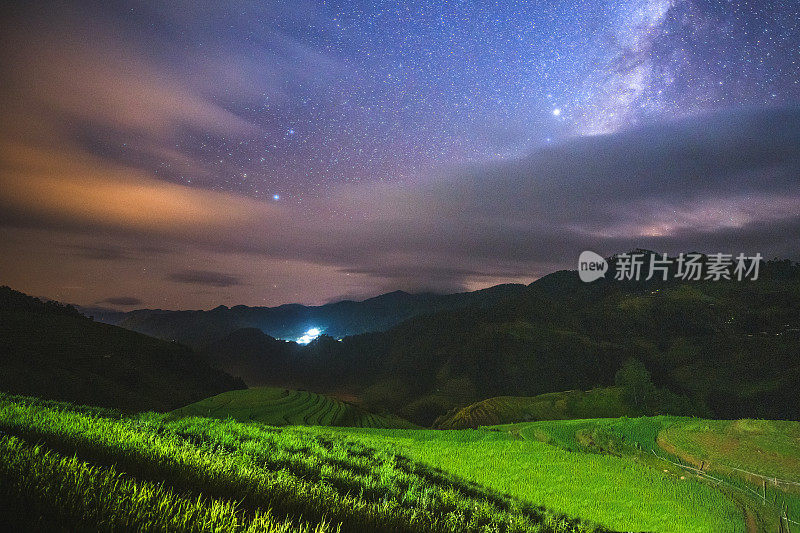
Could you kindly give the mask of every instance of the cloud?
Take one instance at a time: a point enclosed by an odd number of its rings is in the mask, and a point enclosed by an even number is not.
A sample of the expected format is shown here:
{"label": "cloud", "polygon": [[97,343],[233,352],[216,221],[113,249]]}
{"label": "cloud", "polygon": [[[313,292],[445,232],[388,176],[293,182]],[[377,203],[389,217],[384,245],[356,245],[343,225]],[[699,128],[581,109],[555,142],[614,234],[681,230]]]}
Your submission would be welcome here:
{"label": "cloud", "polygon": [[[0,133],[0,226],[72,231],[109,240],[125,237],[164,249],[192,249],[306,263],[372,278],[374,289],[451,290],[500,280],[534,278],[560,266],[570,266],[584,248],[609,253],[644,245],[662,251],[700,250],[798,254],[794,221],[800,217],[800,108],[767,108],[703,115],[611,134],[580,138],[534,150],[522,158],[458,168],[411,183],[342,183],[323,198],[309,199],[302,206],[262,201],[219,190],[190,187],[164,179],[151,169],[160,160],[195,169],[202,177],[203,162],[165,146],[161,140],[187,124],[223,135],[236,135],[253,126],[172,77],[161,78],[152,65],[111,56],[105,63],[116,65],[91,74],[81,96],[56,94],[56,88],[99,60],[78,47],[77,60],[49,50],[51,61],[64,65],[60,82],[49,85],[43,74],[20,63],[22,88],[42,82],[40,95],[26,130]],[[135,157],[127,159],[105,148],[93,149],[87,137],[63,129],[71,117],[91,131],[105,127],[116,133],[103,138],[134,139]],[[221,273],[203,270],[174,272],[166,280],[222,288],[245,284],[246,272]],[[123,261],[125,253],[110,246],[95,245],[81,252],[104,261]],[[109,94],[93,96],[107,85]]]}
{"label": "cloud", "polygon": [[[257,132],[255,125],[218,105],[189,84],[187,80],[143,59],[144,55],[130,41],[124,47],[105,30],[67,22],[69,33],[64,30],[61,22],[37,20],[24,22],[21,27],[10,31],[9,40],[17,46],[8,46],[1,63],[7,82],[6,92],[7,108],[5,112],[27,117],[21,124],[37,124],[36,118],[62,123],[62,129],[79,124],[86,124],[164,139],[183,127],[191,127],[207,133],[234,137]],[[46,37],[33,43],[28,38],[26,24],[44,24],[47,28]]]}
{"label": "cloud", "polygon": [[73,256],[99,261],[125,262],[147,258],[151,258],[156,255],[166,254],[169,251],[159,246],[145,244],[140,242],[133,245],[123,246],[113,242],[104,242],[98,239],[92,240],[86,240],[84,237],[83,242],[69,242],[56,244],[57,248],[64,249]]}
{"label": "cloud", "polygon": [[98,303],[105,303],[124,307],[141,305],[143,302],[139,298],[126,296],[122,296],[118,297],[110,297],[103,300]]}
{"label": "cloud", "polygon": [[68,250],[78,256],[90,259],[102,261],[115,261],[130,260],[131,258],[127,251],[117,246],[103,244],[93,245],[63,244],[60,247]]}
{"label": "cloud", "polygon": [[191,188],[158,180],[147,174],[122,167],[111,167],[101,159],[68,151],[39,149],[17,144],[0,142],[0,158],[6,166],[6,171],[0,178],[3,188],[0,194],[0,204],[5,207],[0,219],[9,222],[110,229],[159,233],[179,232],[185,237],[190,236],[193,228],[231,227],[243,222],[251,222],[256,213],[266,216],[268,211],[262,203],[233,195]]}
{"label": "cloud", "polygon": [[168,280],[182,283],[202,285],[206,285],[214,287],[229,287],[241,284],[241,280],[234,276],[217,272],[201,270],[186,270],[172,273],[168,276]]}

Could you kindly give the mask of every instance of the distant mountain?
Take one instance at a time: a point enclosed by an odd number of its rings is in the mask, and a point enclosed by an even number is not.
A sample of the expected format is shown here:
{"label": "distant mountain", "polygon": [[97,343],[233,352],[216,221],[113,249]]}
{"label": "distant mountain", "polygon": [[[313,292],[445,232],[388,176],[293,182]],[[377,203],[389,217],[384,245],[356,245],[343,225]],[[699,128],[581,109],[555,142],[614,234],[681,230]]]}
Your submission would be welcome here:
{"label": "distant mountain", "polygon": [[312,328],[317,328],[327,335],[337,338],[369,332],[384,331],[407,319],[424,314],[473,306],[488,307],[524,291],[526,286],[519,284],[504,284],[478,291],[446,295],[432,294],[410,294],[399,290],[359,302],[345,301],[318,306],[291,304],[275,307],[221,306],[208,311],[176,311],[143,309],[122,313],[99,309],[86,309],[87,314],[94,314],[98,319],[148,335],[167,340],[173,340],[195,347],[202,347],[219,340],[238,329],[255,328],[275,338],[295,340]]}
{"label": "distant mountain", "polygon": [[230,362],[238,357],[247,359],[247,381],[356,396],[364,407],[375,412],[393,412],[420,425],[431,425],[439,416],[487,398],[502,396],[531,396],[569,390],[586,390],[614,385],[616,372],[631,358],[641,362],[651,375],[653,385],[687,401],[695,409],[723,418],[800,419],[800,274],[800,266],[786,261],[764,262],[759,281],[719,281],[617,282],[612,279],[583,284],[574,270],[547,275],[516,294],[492,305],[468,307],[412,317],[386,331],[350,336],[339,341],[324,336],[304,347],[242,331],[208,347],[203,354],[210,361]]}
{"label": "distant mountain", "polygon": [[302,347],[293,341],[278,340],[255,328],[244,328],[233,332],[208,346],[199,353],[210,364],[233,376],[240,378],[250,387],[255,387],[267,385],[279,386],[290,382],[290,368],[294,359],[298,357]]}
{"label": "distant mountain", "polygon": [[79,313],[75,308],[52,302],[45,302],[5,287],[0,287],[0,391],[120,409],[124,411],[155,410],[170,410],[218,393],[244,387],[242,382],[213,368],[185,346],[156,339],[115,326],[95,322]]}

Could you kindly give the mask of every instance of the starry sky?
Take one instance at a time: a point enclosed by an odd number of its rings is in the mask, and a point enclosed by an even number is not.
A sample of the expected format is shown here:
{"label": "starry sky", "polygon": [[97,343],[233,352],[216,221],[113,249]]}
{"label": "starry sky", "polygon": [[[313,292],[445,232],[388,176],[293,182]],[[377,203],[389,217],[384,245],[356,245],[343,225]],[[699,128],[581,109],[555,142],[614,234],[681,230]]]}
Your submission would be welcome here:
{"label": "starry sky", "polygon": [[444,292],[476,289],[504,282],[529,282],[558,268],[573,268],[582,249],[608,254],[641,246],[664,252],[692,251],[746,253],[799,258],[800,243],[800,3],[794,1],[696,0],[460,1],[112,2],[21,2],[0,8],[0,93],[0,282],[30,293],[84,305],[118,308],[208,308],[220,304],[275,305],[288,302],[316,304],[344,298],[363,298],[394,289]]}

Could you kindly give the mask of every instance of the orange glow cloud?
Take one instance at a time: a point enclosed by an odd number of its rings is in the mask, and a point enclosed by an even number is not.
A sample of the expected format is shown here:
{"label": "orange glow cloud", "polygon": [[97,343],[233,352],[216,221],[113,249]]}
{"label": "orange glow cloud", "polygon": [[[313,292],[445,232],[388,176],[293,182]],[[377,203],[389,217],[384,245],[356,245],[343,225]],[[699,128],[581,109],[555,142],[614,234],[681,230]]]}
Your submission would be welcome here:
{"label": "orange glow cloud", "polygon": [[270,206],[231,194],[191,188],[154,179],[140,172],[104,165],[88,156],[34,148],[28,146],[4,144],[0,148],[0,158],[11,169],[0,177],[0,204],[27,217],[67,221],[79,225],[98,225],[130,230],[164,233],[210,231],[235,228],[268,220],[272,217]]}

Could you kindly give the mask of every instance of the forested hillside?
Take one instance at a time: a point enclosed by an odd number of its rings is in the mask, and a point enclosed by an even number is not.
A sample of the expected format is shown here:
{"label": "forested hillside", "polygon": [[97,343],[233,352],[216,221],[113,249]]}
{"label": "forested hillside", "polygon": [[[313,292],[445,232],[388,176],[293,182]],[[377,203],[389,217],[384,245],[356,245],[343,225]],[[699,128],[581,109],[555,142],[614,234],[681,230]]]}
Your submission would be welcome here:
{"label": "forested hillside", "polygon": [[[247,352],[252,361],[272,364],[257,381],[325,391],[344,391],[356,395],[369,409],[396,413],[425,426],[446,412],[494,396],[533,396],[545,393],[613,385],[618,371],[631,359],[643,364],[653,388],[672,392],[669,408],[681,410],[689,403],[700,412],[724,418],[754,417],[800,419],[800,396],[796,384],[800,379],[800,268],[786,261],[765,262],[758,281],[640,282],[601,281],[589,284],[579,281],[576,272],[560,271],[534,282],[523,293],[488,308],[474,307],[413,318],[384,333],[357,335],[338,341],[324,335],[305,347],[277,345],[271,340],[248,337]],[[234,336],[205,354],[213,362],[216,353],[245,354]],[[638,409],[645,415],[664,409],[651,398],[643,398]]]}
{"label": "forested hillside", "polygon": [[3,286],[0,290],[0,391],[121,409],[127,411],[172,409],[217,393],[243,387],[242,382],[210,366],[185,346],[156,339],[121,328],[92,321],[71,307],[52,302],[44,302]]}

